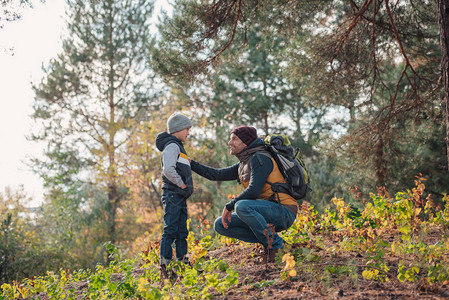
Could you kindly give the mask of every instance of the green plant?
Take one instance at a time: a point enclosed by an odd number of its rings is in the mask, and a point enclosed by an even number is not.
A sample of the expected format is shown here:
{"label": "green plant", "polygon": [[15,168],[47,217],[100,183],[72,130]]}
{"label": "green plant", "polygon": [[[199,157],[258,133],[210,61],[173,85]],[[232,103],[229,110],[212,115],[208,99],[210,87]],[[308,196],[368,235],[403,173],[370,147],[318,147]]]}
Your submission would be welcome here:
{"label": "green plant", "polygon": [[398,273],[397,278],[398,276],[399,281],[403,282],[405,281],[414,282],[416,279],[417,281],[417,275],[419,274],[420,270],[419,268],[414,266],[407,268],[403,263],[399,263],[398,269]]}

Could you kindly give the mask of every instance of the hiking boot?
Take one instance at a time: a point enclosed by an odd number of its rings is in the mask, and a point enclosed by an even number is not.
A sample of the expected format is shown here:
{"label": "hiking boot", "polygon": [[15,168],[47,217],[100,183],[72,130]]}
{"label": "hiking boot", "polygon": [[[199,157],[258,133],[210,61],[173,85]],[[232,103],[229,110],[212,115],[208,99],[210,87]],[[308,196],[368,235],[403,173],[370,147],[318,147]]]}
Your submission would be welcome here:
{"label": "hiking boot", "polygon": [[265,248],[264,251],[263,258],[262,262],[266,264],[267,263],[274,263],[275,261],[276,255],[279,250],[280,249],[273,249]]}
{"label": "hiking boot", "polygon": [[166,265],[161,265],[160,268],[161,281],[163,281],[165,279],[169,279],[170,282],[173,283],[175,282],[178,277],[178,276],[174,270],[170,268],[168,270]]}
{"label": "hiking boot", "polygon": [[178,276],[176,272],[172,269],[168,272],[170,282],[173,283],[177,280]]}
{"label": "hiking boot", "polygon": [[181,260],[179,260],[180,262],[186,265],[191,266],[192,266],[192,265],[189,260],[190,259],[186,257]]}
{"label": "hiking boot", "polygon": [[169,277],[168,276],[166,265],[160,265],[160,275],[161,281]]}

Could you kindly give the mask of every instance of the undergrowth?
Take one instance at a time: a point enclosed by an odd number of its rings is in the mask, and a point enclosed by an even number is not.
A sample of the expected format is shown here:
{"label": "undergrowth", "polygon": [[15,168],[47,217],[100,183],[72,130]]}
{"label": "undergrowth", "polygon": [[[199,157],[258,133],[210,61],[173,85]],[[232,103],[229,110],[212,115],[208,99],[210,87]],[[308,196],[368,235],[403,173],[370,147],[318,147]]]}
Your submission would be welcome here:
{"label": "undergrowth", "polygon": [[[281,234],[287,243],[275,261],[279,271],[278,281],[290,282],[295,281],[307,282],[318,281],[325,288],[336,284],[350,286],[365,281],[388,282],[393,279],[399,282],[416,282],[424,290],[437,283],[449,284],[449,198],[446,194],[439,205],[425,195],[425,178],[416,177],[414,189],[398,193],[393,197],[383,188],[372,194],[363,209],[357,209],[342,198],[332,198],[335,208],[320,214],[308,203],[303,204],[294,225]],[[108,266],[99,266],[94,270],[83,270],[72,272],[65,270],[2,285],[0,299],[40,298],[44,295],[51,299],[121,299],[125,298],[142,299],[206,299],[221,295],[249,283],[247,278],[239,278],[238,266],[209,255],[211,250],[235,244],[236,240],[212,235],[210,226],[204,218],[201,222],[201,232],[196,235],[191,231],[188,237],[189,252],[191,265],[173,261],[167,268],[177,274],[176,279],[161,279],[159,268],[159,242],[150,242],[145,250],[133,259],[122,259],[118,250],[111,244],[106,244],[112,263]],[[251,282],[251,286],[262,289],[272,285],[273,281]]]}

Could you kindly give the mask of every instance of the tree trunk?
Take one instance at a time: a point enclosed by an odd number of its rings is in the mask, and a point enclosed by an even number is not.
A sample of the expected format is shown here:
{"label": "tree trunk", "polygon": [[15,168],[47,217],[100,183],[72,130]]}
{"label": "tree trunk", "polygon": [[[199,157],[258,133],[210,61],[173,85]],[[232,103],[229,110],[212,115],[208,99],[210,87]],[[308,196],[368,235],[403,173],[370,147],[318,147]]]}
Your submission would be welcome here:
{"label": "tree trunk", "polygon": [[118,195],[116,186],[114,184],[108,187],[108,199],[110,204],[110,208],[109,215],[110,216],[109,223],[108,233],[110,242],[114,245],[115,245],[116,241],[116,217],[118,201],[119,195]]}
{"label": "tree trunk", "polygon": [[296,128],[296,133],[300,136],[298,137],[302,137],[301,134],[301,123],[300,125],[301,119],[301,115],[302,117],[301,110],[301,102],[296,100],[292,106],[292,119],[294,120]]}
{"label": "tree trunk", "polygon": [[440,35],[440,42],[442,55],[441,56],[441,73],[443,85],[443,99],[445,103],[446,111],[445,117],[446,125],[446,149],[447,167],[449,172],[449,0],[436,0],[439,27]]}
{"label": "tree trunk", "polygon": [[[163,208],[163,204],[162,202],[161,195],[158,191],[158,190],[151,179],[150,180],[151,186],[153,190],[157,196],[158,202],[160,208]],[[154,208],[155,211],[156,209],[156,208],[153,204]]]}
{"label": "tree trunk", "polygon": [[265,112],[263,116],[264,124],[264,131],[266,136],[267,136],[271,133],[269,131],[268,116],[268,112],[266,112],[266,114]]}
{"label": "tree trunk", "polygon": [[375,163],[376,177],[376,181],[378,186],[383,186],[385,185],[386,177],[386,173],[387,171],[385,166],[384,151],[384,143],[381,130],[379,128],[378,130],[378,141],[376,142],[375,149]]}

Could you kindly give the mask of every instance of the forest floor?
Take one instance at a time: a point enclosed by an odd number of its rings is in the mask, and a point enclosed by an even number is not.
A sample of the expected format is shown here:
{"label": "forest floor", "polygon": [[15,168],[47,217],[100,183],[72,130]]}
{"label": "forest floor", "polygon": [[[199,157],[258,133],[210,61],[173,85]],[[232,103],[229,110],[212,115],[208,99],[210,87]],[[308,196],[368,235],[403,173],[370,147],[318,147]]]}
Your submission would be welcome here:
{"label": "forest floor", "polygon": [[303,205],[295,223],[281,235],[289,244],[279,251],[274,263],[262,263],[262,247],[257,244],[250,244],[216,236],[212,238],[209,232],[210,227],[204,219],[199,226],[202,237],[195,240],[195,234],[189,235],[189,254],[193,267],[186,266],[179,262],[173,262],[167,267],[177,271],[179,275],[176,280],[161,279],[159,267],[159,242],[149,242],[148,249],[140,253],[139,259],[119,261],[115,256],[116,248],[109,252],[114,259],[110,266],[97,268],[94,273],[87,276],[71,275],[69,282],[67,273],[62,273],[58,280],[53,276],[23,281],[20,285],[3,285],[4,295],[16,295],[29,288],[32,299],[60,299],[52,295],[70,296],[70,299],[175,299],[217,299],[221,300],[266,299],[449,299],[449,198],[444,198],[445,207],[437,206],[431,201],[424,205],[423,198],[424,185],[418,180],[416,189],[396,195],[394,199],[381,190],[374,198],[374,205],[368,204],[359,214],[341,199],[332,199],[338,210],[318,216],[311,206]]}
{"label": "forest floor", "polygon": [[[310,264],[302,265],[297,275],[291,280],[281,280],[280,275],[285,264],[279,256],[275,263],[264,264],[260,262],[261,251],[255,246],[244,248],[224,247],[210,252],[209,255],[224,260],[234,267],[239,272],[239,286],[228,291],[226,296],[216,295],[215,299],[349,299],[449,299],[449,283],[428,285],[422,282],[401,282],[396,278],[397,271],[392,268],[389,273],[389,282],[382,282],[364,279],[361,274],[367,260],[357,253],[351,253],[331,255],[324,249],[312,246],[317,255],[323,260]],[[325,268],[330,265],[339,266],[352,266],[357,273],[351,276],[350,272],[323,276]],[[387,264],[391,266],[397,265],[398,262],[387,257]],[[311,245],[305,244],[301,245],[297,244],[293,248],[304,247],[310,249]]]}
{"label": "forest floor", "polygon": [[[401,233],[393,227],[387,230],[378,231],[380,243],[353,243],[362,235],[366,235],[367,227],[353,232],[346,230],[322,231],[314,236],[312,231],[300,242],[288,245],[278,253],[274,263],[262,263],[262,247],[257,244],[238,242],[214,244],[201,260],[208,262],[219,261],[224,262],[231,269],[238,273],[238,283],[227,285],[223,294],[216,290],[214,286],[201,286],[193,299],[202,299],[201,291],[207,291],[212,298],[221,300],[266,299],[449,299],[449,275],[441,270],[440,275],[430,274],[429,266],[439,265],[446,270],[449,257],[448,227],[428,223],[413,235],[414,243],[401,241]],[[106,279],[119,282],[126,276],[131,276],[136,281],[146,281],[145,292],[153,287],[165,293],[162,299],[189,299],[188,292],[192,285],[183,285],[190,277],[180,277],[171,283],[167,280],[160,280],[158,262],[154,260],[149,264],[142,264],[141,268],[131,267],[131,275],[112,272]],[[92,278],[99,278],[100,274],[84,281],[71,282],[70,287],[77,299],[91,299],[88,292],[92,287]],[[198,285],[207,278],[219,277],[225,278],[230,270],[214,268],[205,272],[198,269]],[[44,300],[51,299],[46,293],[37,293],[31,298]],[[150,252],[157,258],[159,248],[155,246]],[[295,267],[284,270],[289,262],[289,256]],[[120,299],[107,293],[100,296],[114,299]],[[200,241],[195,241],[194,245],[201,245]],[[369,274],[379,274],[373,277]],[[288,273],[289,269],[295,272]]]}
{"label": "forest floor", "polygon": [[[261,263],[262,248],[256,245],[244,243],[221,247],[207,253],[207,257],[223,260],[239,274],[239,284],[226,291],[224,296],[211,288],[210,292],[213,299],[230,300],[239,299],[371,299],[449,299],[449,282],[429,284],[424,280],[413,282],[400,282],[397,277],[398,272],[397,267],[399,262],[397,258],[387,256],[383,259],[390,268],[387,274],[390,281],[367,280],[361,275],[366,265],[366,258],[360,254],[342,251],[333,252],[328,250],[338,244],[339,237],[328,237],[321,248],[309,243],[298,244],[292,245],[291,252],[307,248],[308,254],[313,253],[314,257],[319,258],[312,262],[308,261],[301,265],[296,265],[297,275],[289,279],[282,278],[281,274],[285,265],[282,261],[282,252],[279,253],[274,263]],[[88,287],[88,282],[80,282],[75,285],[76,293],[80,300]],[[441,236],[441,232],[432,232],[427,237],[429,242],[437,242]],[[136,268],[133,273],[135,277],[141,276],[145,270]],[[49,298],[42,294],[32,298],[45,300]],[[122,274],[114,274],[117,280],[121,279]],[[332,266],[336,268],[332,272]],[[160,288],[164,284],[160,282]]]}

